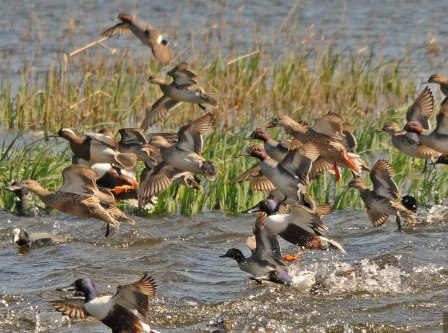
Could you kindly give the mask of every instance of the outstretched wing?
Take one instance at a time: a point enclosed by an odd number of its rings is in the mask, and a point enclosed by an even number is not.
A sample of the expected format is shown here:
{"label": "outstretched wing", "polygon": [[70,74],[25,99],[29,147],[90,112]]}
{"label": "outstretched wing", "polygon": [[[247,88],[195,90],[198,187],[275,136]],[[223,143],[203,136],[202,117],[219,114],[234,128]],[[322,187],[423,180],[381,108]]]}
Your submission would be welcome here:
{"label": "outstretched wing", "polygon": [[153,278],[148,275],[150,274],[145,273],[140,280],[131,284],[126,285],[117,287],[117,291],[113,298],[115,299],[116,303],[131,311],[137,310],[141,315],[146,317],[149,312],[149,299],[155,297],[157,286]]}
{"label": "outstretched wing", "polygon": [[370,177],[373,185],[373,189],[376,194],[390,199],[397,199],[399,195],[399,191],[397,186],[393,179],[394,174],[394,170],[392,166],[385,160],[378,160],[372,168],[370,172]]}
{"label": "outstretched wing", "polygon": [[84,307],[85,303],[84,299],[72,299],[70,300],[63,300],[49,301],[49,302],[55,310],[74,319],[84,319],[90,316]]}

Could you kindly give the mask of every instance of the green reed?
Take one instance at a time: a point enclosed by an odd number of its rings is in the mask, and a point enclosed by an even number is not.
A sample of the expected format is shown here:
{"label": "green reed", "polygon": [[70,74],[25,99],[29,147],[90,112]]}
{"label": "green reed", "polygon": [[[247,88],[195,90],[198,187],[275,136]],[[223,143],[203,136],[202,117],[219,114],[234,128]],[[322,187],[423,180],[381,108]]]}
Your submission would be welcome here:
{"label": "green reed", "polygon": [[[445,183],[447,172],[445,166],[431,167],[422,175],[423,162],[405,156],[392,147],[389,135],[377,132],[386,121],[394,120],[404,124],[406,106],[410,104],[416,93],[413,83],[413,74],[401,60],[386,60],[376,56],[373,47],[367,55],[345,52],[335,53],[332,48],[306,47],[276,58],[267,47],[260,45],[259,53],[228,63],[237,56],[226,58],[217,53],[211,60],[199,52],[191,62],[192,68],[202,77],[204,87],[218,97],[219,106],[215,111],[216,119],[212,130],[206,136],[204,157],[214,160],[218,171],[218,178],[215,182],[203,181],[205,192],[199,193],[181,186],[174,186],[159,196],[159,203],[155,209],[156,213],[180,212],[186,214],[219,209],[228,212],[242,211],[264,197],[263,193],[251,191],[248,184],[228,185],[229,181],[257,162],[252,158],[237,156],[247,148],[249,142],[244,139],[258,126],[278,114],[288,114],[297,119],[309,121],[331,110],[347,118],[355,127],[355,133],[358,139],[358,151],[371,166],[378,158],[387,158],[394,166],[397,174],[395,178],[404,194],[413,194],[422,202],[436,202],[448,195]],[[131,52],[123,51],[116,57],[106,56],[98,50],[83,53],[73,58],[62,57],[54,61],[45,73],[37,75],[25,74],[17,89],[13,89],[8,77],[4,76],[0,84],[0,117],[5,129],[17,131],[43,131],[45,137],[63,127],[69,127],[77,131],[91,131],[103,126],[114,128],[140,126],[146,109],[161,95],[159,87],[145,84],[148,74],[160,71],[155,63],[136,59]],[[50,189],[58,188],[62,181],[60,171],[69,164],[67,148],[55,153],[54,142],[40,139],[28,145],[15,143],[8,145],[5,140],[1,149],[0,180],[4,185],[13,180],[34,178]],[[332,175],[324,175],[311,183],[310,192],[318,202],[332,202],[337,209],[360,207],[359,193],[341,187],[348,183],[352,176],[347,170],[343,170],[341,181],[336,185]],[[182,105],[157,126],[156,130],[177,130],[182,124],[201,115],[198,106]],[[0,205],[9,209],[12,204],[12,195],[0,192]],[[273,138],[282,138],[282,130],[273,130]]]}

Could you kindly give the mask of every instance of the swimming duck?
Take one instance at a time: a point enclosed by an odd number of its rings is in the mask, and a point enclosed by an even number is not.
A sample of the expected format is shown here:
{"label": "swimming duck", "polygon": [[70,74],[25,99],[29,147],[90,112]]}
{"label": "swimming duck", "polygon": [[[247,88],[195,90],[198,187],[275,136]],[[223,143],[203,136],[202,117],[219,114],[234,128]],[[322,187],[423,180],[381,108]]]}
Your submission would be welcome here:
{"label": "swimming duck", "polygon": [[[410,156],[427,160],[438,157],[440,153],[422,144],[416,134],[408,132],[400,128],[400,125],[394,122],[384,124],[382,130],[392,134],[392,142],[393,146],[402,152]],[[429,118],[434,114],[434,102],[433,95],[427,86],[419,95],[412,105],[408,108],[406,116],[407,122],[416,121],[421,124],[424,129],[429,130],[430,128]]]}
{"label": "swimming duck", "polygon": [[[302,248],[308,249],[331,250],[337,250],[345,254],[346,252],[340,243],[328,237],[328,228],[321,219],[319,214],[315,211],[314,207],[308,207],[301,204],[297,204],[290,207],[291,214],[276,214],[278,210],[277,208],[279,203],[275,200],[271,199],[261,201],[258,205],[258,210],[266,213],[267,217],[264,221],[265,227],[274,234],[278,235],[287,241]],[[253,211],[257,210],[254,207]]]}
{"label": "swimming duck", "polygon": [[290,150],[285,158],[280,163],[268,157],[263,147],[259,145],[252,145],[245,154],[255,157],[260,160],[260,167],[263,174],[277,189],[287,197],[286,203],[293,204],[302,200],[301,193],[305,193],[309,182],[308,174],[312,164],[319,156],[319,152],[314,144],[309,143],[300,146],[299,148]]}
{"label": "swimming duck", "polygon": [[160,119],[167,116],[169,112],[184,102],[195,104],[198,104],[201,109],[205,111],[207,110],[205,104],[216,107],[218,103],[216,99],[209,94],[201,87],[195,84],[178,86],[175,81],[169,83],[159,74],[151,75],[148,79],[149,84],[150,83],[159,85],[164,95],[155,102],[150,108],[146,110],[146,114],[141,126],[142,129],[146,130]]}
{"label": "swimming duck", "polygon": [[29,233],[25,230],[20,228],[14,228],[12,232],[13,238],[13,242],[17,244],[18,246],[23,247],[42,246],[54,244],[68,242],[67,238],[49,233],[44,232],[34,233]]}
{"label": "swimming duck", "polygon": [[73,165],[66,168],[62,171],[63,180],[63,184],[59,190],[51,192],[45,189],[35,180],[24,180],[19,185],[36,194],[47,206],[68,214],[81,217],[92,217],[104,221],[107,227],[106,232],[106,237],[110,234],[110,227],[117,227],[119,223],[118,219],[134,225],[135,221],[127,217],[121,210],[114,206],[115,198],[110,192],[103,192],[99,190],[96,184],[97,174],[89,167],[81,165]]}
{"label": "swimming duck", "polygon": [[120,35],[131,32],[145,45],[150,47],[155,58],[164,66],[169,64],[174,57],[173,53],[168,46],[169,42],[164,37],[160,30],[148,24],[136,20],[131,16],[123,12],[119,12],[118,18],[121,22],[102,32],[101,35],[108,37],[111,37],[115,35]]}
{"label": "swimming duck", "polygon": [[446,79],[443,75],[439,74],[433,74],[429,77],[428,81],[422,83],[430,83],[439,84],[440,86],[441,91],[445,97],[445,98],[442,102],[442,106],[448,99],[448,79]]}
{"label": "swimming duck", "polygon": [[338,180],[340,179],[339,171],[337,167],[339,165],[345,166],[350,168],[357,173],[359,170],[347,154],[347,150],[340,141],[343,137],[343,126],[344,120],[339,116],[333,113],[328,114],[315,120],[315,124],[311,126],[303,122],[299,123],[287,116],[282,116],[273,120],[262,126],[264,128],[268,128],[280,126],[284,128],[287,134],[291,135],[295,139],[303,143],[313,143],[318,147],[320,156],[332,164],[335,172],[335,179]]}
{"label": "swimming duck", "polygon": [[149,197],[164,190],[177,178],[189,175],[184,172],[188,172],[194,175],[201,174],[210,180],[214,180],[216,176],[216,171],[212,161],[207,161],[200,155],[203,149],[203,139],[202,135],[207,131],[214,119],[213,113],[208,113],[197,119],[182,127],[178,132],[178,142],[172,146],[165,138],[158,136],[152,137],[150,144],[159,148],[163,162],[158,164],[151,173],[148,173],[141,181],[139,195],[139,201],[143,202]]}
{"label": "swimming duck", "polygon": [[394,172],[393,167],[385,160],[378,160],[372,168],[369,175],[373,185],[373,191],[369,189],[361,178],[355,178],[346,187],[358,189],[360,191],[361,197],[366,206],[369,219],[374,227],[378,227],[384,224],[390,215],[396,216],[396,221],[399,229],[401,229],[401,218],[410,223],[416,223],[416,214],[409,210],[398,201],[399,193],[397,185],[393,180]]}
{"label": "swimming duck", "polygon": [[99,133],[86,134],[86,138],[79,138],[71,129],[65,128],[59,131],[57,135],[69,141],[70,147],[72,151],[77,157],[87,161],[91,165],[97,163],[108,163],[116,165],[126,169],[128,168],[132,168],[136,165],[137,157],[133,154],[123,154],[118,151],[118,141],[113,137]]}
{"label": "swimming duck", "polygon": [[137,282],[117,287],[115,295],[97,296],[97,291],[94,283],[89,279],[78,279],[68,287],[62,288],[58,288],[59,291],[75,291],[75,296],[84,296],[84,299],[79,299],[58,300],[49,302],[55,310],[74,319],[85,319],[90,316],[99,320],[105,325],[112,329],[113,333],[133,332],[138,333],[159,333],[143,321],[142,318],[147,318],[149,314],[149,302],[151,298],[155,297],[157,286],[154,281],[148,274],[144,274]]}
{"label": "swimming duck", "polygon": [[241,250],[234,248],[228,250],[227,253],[219,257],[228,257],[236,260],[240,269],[252,275],[251,279],[252,279],[258,282],[269,281],[281,284],[289,283],[293,280],[286,271],[287,268],[285,263],[281,259],[280,247],[276,238],[271,232],[264,227],[263,221],[266,217],[266,214],[262,213],[257,215],[257,220],[253,229],[254,237],[256,238],[249,237],[247,241],[248,246],[252,253],[251,257],[245,257]]}
{"label": "swimming duck", "polygon": [[440,153],[447,154],[448,152],[448,103],[444,103],[441,107],[441,109],[436,118],[437,122],[435,129],[431,132],[430,130],[426,130],[420,122],[416,121],[409,121],[404,129],[410,132],[416,133],[419,137],[420,143]]}

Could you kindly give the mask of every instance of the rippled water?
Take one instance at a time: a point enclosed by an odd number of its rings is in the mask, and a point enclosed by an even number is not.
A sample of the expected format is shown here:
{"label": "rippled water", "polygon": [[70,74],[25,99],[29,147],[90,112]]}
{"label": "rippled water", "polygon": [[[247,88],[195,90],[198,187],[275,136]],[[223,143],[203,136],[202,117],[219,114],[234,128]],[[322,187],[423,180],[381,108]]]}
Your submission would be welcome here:
{"label": "rippled water", "polygon": [[[442,0],[345,0],[296,1],[276,0],[214,1],[198,0],[176,1],[132,1],[106,0],[84,1],[19,0],[13,1],[2,0],[2,8],[0,38],[0,72],[9,74],[16,85],[20,80],[20,73],[27,73],[31,67],[34,74],[48,69],[50,62],[63,53],[69,53],[75,49],[99,38],[99,33],[113,24],[119,10],[125,10],[154,25],[162,28],[171,36],[172,45],[177,52],[184,51],[185,60],[190,59],[195,50],[203,47],[200,37],[202,32],[215,32],[221,54],[225,56],[231,47],[233,53],[253,51],[256,41],[273,43],[273,49],[285,52],[275,41],[284,34],[301,36],[308,35],[317,40],[338,36],[336,45],[338,49],[368,54],[371,46],[375,45],[375,57],[384,55],[398,59],[410,58],[417,69],[426,75],[433,70],[445,70],[446,56],[446,41],[448,34],[446,15],[448,11],[448,1]],[[150,57],[150,50],[129,37],[107,40],[108,45],[122,49],[129,46],[138,58]],[[288,23],[295,23],[290,25],[282,25],[289,13]],[[326,47],[326,43],[322,41],[319,45]],[[298,41],[296,47],[303,47]]]}
{"label": "rippled water", "polygon": [[[69,295],[55,291],[56,287],[65,286],[80,277],[91,277],[101,292],[115,291],[116,285],[134,281],[144,272],[149,272],[159,284],[158,297],[154,300],[151,324],[165,332],[204,332],[209,322],[218,318],[231,319],[238,330],[261,327],[273,332],[442,332],[442,311],[448,311],[448,209],[442,206],[433,208],[422,224],[407,227],[400,233],[393,222],[380,229],[372,229],[364,211],[340,211],[326,217],[332,236],[343,243],[348,254],[318,251],[309,251],[291,269],[299,276],[303,270],[315,271],[318,286],[312,291],[304,291],[300,288],[265,284],[259,285],[247,279],[248,275],[238,269],[236,262],[228,258],[218,258],[231,247],[238,247],[248,254],[244,244],[256,216],[229,216],[216,212],[189,217],[175,216],[139,218],[135,227],[124,225],[109,239],[104,239],[100,230],[101,223],[93,220],[81,220],[61,214],[32,218],[20,218],[5,212],[1,213],[2,225],[0,232],[0,332],[108,332],[108,328],[94,321],[70,321],[52,310],[46,301]],[[25,227],[30,231],[48,231],[72,236],[69,243],[34,249],[23,255],[12,242],[10,233],[14,227]],[[341,277],[334,274],[355,268],[352,274]],[[285,244],[284,248],[293,254],[294,248]]]}

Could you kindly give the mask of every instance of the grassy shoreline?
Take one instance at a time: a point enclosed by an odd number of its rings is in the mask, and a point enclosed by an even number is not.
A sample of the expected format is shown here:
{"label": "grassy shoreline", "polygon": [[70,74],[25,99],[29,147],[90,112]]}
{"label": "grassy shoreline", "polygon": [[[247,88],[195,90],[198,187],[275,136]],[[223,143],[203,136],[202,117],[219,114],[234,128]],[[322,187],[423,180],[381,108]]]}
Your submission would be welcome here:
{"label": "grassy shoreline", "polygon": [[[393,148],[388,134],[375,132],[387,121],[395,120],[404,124],[406,109],[416,94],[411,72],[404,72],[399,61],[374,60],[373,50],[369,57],[346,53],[333,54],[330,49],[323,51],[297,52],[270,64],[269,54],[261,52],[228,65],[224,59],[216,58],[207,65],[199,62],[191,65],[203,79],[205,87],[218,97],[220,104],[216,112],[216,120],[213,130],[206,136],[204,157],[215,160],[219,175],[217,181],[205,183],[206,193],[199,193],[180,187],[174,199],[175,187],[160,195],[156,213],[180,212],[186,214],[218,209],[231,213],[237,212],[257,202],[265,194],[250,191],[248,184],[229,185],[228,181],[255,163],[253,159],[235,157],[249,145],[244,139],[258,125],[277,114],[290,114],[293,118],[309,121],[331,110],[340,114],[353,124],[358,141],[358,152],[372,165],[377,158],[386,158],[395,166],[396,180],[403,194],[415,195],[422,203],[438,202],[448,195],[445,184],[448,174],[446,166],[431,168],[422,176],[423,161],[409,158]],[[3,111],[0,116],[5,129],[19,133],[43,131],[43,138],[23,147],[16,142],[9,147],[4,139],[0,154],[0,183],[7,184],[13,180],[34,178],[50,189],[58,188],[62,180],[60,172],[68,164],[69,152],[63,148],[54,149],[56,143],[43,139],[63,127],[69,127],[77,131],[92,131],[104,125],[116,130],[122,127],[138,126],[144,117],[144,110],[161,95],[158,87],[144,84],[148,74],[158,72],[155,63],[136,62],[124,52],[119,58],[109,59],[99,53],[84,53],[68,62],[63,59],[32,80],[23,80],[16,95],[12,92],[11,84],[5,76],[0,85],[0,104]],[[352,176],[344,170],[342,180],[336,185],[330,174],[313,182],[309,191],[318,202],[334,202],[336,209],[361,207],[358,193],[341,188]],[[184,123],[201,115],[197,106],[183,105],[159,126],[165,130],[176,130]],[[12,194],[1,191],[0,205],[8,210],[13,204]],[[277,138],[283,135],[278,129],[273,136]]]}

